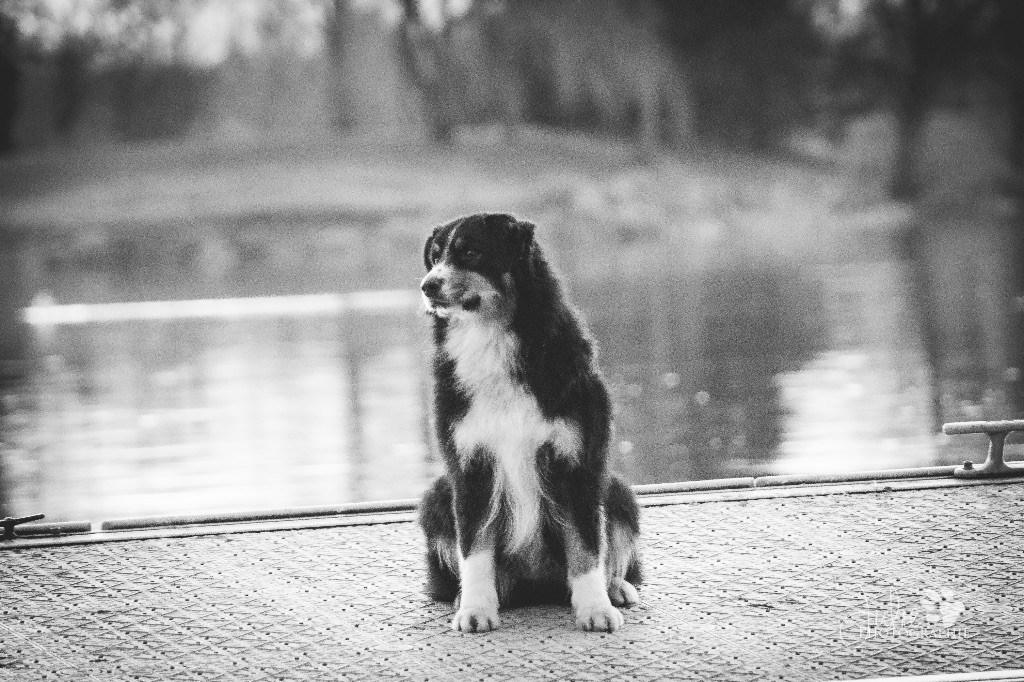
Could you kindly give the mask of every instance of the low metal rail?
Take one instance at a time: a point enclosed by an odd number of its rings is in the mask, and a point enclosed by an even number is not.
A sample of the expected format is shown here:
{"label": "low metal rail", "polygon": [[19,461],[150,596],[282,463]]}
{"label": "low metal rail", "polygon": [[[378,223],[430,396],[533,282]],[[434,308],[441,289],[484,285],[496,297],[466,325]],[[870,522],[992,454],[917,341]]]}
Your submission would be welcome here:
{"label": "low metal rail", "polygon": [[[111,519],[93,522],[87,520],[37,523],[44,518],[43,514],[0,520],[0,549],[26,544],[76,544],[160,536],[172,537],[270,530],[289,530],[358,524],[406,522],[413,518],[419,500],[411,498],[355,503],[241,511],[198,512],[185,514]],[[1019,476],[1024,468],[1003,463],[1006,468],[980,477],[958,473],[966,467],[940,466],[826,474],[780,475],[637,485],[632,486],[642,506],[653,507],[668,504],[753,500],[758,499],[952,487],[972,483],[998,482],[1002,478]]]}

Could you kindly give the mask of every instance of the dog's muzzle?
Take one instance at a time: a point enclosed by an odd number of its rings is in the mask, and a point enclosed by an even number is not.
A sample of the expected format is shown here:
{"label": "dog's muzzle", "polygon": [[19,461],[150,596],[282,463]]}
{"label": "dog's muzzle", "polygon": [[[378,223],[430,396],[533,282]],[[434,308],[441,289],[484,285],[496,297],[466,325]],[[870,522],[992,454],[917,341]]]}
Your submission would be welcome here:
{"label": "dog's muzzle", "polygon": [[453,296],[451,292],[445,292],[445,278],[437,273],[431,272],[421,281],[421,290],[423,294],[425,308],[428,313],[443,317],[447,317],[453,307],[457,307],[468,312],[473,312],[479,309],[482,303],[482,297],[476,293],[471,293],[466,297]]}
{"label": "dog's muzzle", "polygon": [[450,312],[450,307],[452,303],[444,293],[444,287],[445,283],[443,278],[432,271],[421,281],[421,289],[423,296],[424,307],[427,313],[433,315],[440,317],[447,317]]}
{"label": "dog's muzzle", "polygon": [[428,275],[421,281],[421,289],[424,295],[432,302],[440,302],[443,285],[443,281],[439,278],[432,275]]}
{"label": "dog's muzzle", "polygon": [[423,294],[425,307],[429,313],[435,313],[440,308],[446,307],[448,304],[442,292],[444,284],[442,279],[433,274],[429,274],[421,281],[421,290]]}

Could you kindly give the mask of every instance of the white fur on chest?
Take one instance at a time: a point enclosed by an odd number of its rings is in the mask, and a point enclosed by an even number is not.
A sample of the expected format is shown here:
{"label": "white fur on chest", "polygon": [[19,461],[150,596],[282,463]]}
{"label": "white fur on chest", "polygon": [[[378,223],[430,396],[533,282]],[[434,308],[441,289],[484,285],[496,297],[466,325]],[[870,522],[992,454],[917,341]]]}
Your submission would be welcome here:
{"label": "white fur on chest", "polygon": [[467,414],[455,425],[452,436],[460,459],[464,462],[481,453],[494,459],[496,493],[503,497],[512,514],[507,541],[511,550],[526,547],[539,527],[541,492],[535,456],[542,445],[552,443],[556,455],[576,459],[582,442],[577,427],[563,419],[548,420],[544,417],[534,396],[522,385],[511,378],[517,361],[518,343],[517,338],[498,323],[485,320],[466,319],[450,327],[444,350],[454,359],[456,376],[462,388],[469,394],[470,402]]}

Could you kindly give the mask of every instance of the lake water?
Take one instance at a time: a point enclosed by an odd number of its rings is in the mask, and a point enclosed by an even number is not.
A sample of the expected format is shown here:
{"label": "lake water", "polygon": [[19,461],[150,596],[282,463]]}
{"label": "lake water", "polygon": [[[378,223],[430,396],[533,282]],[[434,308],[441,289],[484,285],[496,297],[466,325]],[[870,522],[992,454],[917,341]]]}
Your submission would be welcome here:
{"label": "lake water", "polygon": [[[25,251],[39,279],[33,305],[25,310],[33,351],[30,376],[1,388],[3,505],[9,514],[45,512],[49,519],[92,519],[226,509],[256,509],[415,497],[442,468],[428,436],[428,321],[418,312],[419,238],[392,243],[405,265],[375,279],[350,246],[360,243],[349,232],[318,231],[314,236],[213,240],[202,236],[114,241],[73,256],[49,243]],[[616,406],[614,466],[636,484],[757,474],[844,471],[950,463],[961,450],[929,433],[927,372],[907,294],[907,266],[894,259],[815,264],[753,258],[712,259],[695,268],[671,247],[656,259],[624,251],[600,264],[554,240],[570,289],[593,329]],[[984,408],[963,400],[954,407],[968,417]]]}

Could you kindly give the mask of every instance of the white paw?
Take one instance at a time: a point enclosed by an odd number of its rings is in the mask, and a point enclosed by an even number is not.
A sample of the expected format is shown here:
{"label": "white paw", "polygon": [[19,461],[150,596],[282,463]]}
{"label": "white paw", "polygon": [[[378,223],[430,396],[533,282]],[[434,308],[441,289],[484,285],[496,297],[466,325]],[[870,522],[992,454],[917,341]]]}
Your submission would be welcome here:
{"label": "white paw", "polygon": [[612,632],[624,625],[624,619],[620,611],[609,603],[599,603],[581,604],[576,609],[576,624],[582,629],[588,631],[599,631]]}
{"label": "white paw", "polygon": [[451,628],[456,631],[467,633],[486,632],[498,629],[500,625],[497,608],[488,606],[460,606],[457,611],[451,623]]}
{"label": "white paw", "polygon": [[613,605],[621,607],[629,607],[635,605],[639,600],[639,596],[634,586],[627,581],[621,578],[612,578],[608,588],[608,595],[610,600]]}

